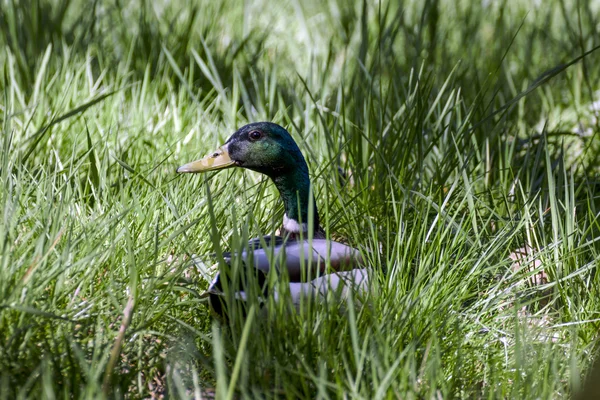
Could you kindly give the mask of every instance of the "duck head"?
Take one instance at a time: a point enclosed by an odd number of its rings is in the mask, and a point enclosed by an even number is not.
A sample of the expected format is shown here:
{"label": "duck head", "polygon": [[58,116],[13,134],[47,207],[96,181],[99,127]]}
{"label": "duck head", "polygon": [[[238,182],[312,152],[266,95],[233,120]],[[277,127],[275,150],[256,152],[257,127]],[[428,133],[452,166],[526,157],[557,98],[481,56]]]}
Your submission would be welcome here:
{"label": "duck head", "polygon": [[314,237],[324,237],[323,233],[320,227],[317,209],[314,199],[312,203],[313,211],[313,222],[309,225],[310,181],[307,164],[299,148],[287,130],[276,124],[269,122],[259,122],[245,125],[233,134],[221,147],[202,159],[183,165],[177,169],[177,173],[199,173],[235,167],[246,168],[267,175],[275,184],[284,203],[285,213],[283,223],[283,229],[293,238],[297,238],[302,234],[307,237],[309,226],[312,226]]}

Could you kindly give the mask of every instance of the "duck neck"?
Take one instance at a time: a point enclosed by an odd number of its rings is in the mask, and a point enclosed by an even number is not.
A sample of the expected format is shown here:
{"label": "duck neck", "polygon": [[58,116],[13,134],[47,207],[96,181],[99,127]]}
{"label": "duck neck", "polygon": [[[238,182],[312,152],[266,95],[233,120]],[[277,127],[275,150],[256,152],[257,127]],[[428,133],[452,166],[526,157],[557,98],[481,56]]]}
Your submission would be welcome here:
{"label": "duck neck", "polygon": [[312,223],[309,223],[309,210],[311,205],[310,186],[310,180],[307,169],[299,168],[292,171],[272,177],[274,183],[279,191],[284,204],[285,213],[283,221],[283,230],[293,237],[298,237],[302,234],[307,237],[309,226],[312,226],[314,237],[320,236],[321,229],[319,223],[318,211],[316,206],[316,202],[312,198]]}

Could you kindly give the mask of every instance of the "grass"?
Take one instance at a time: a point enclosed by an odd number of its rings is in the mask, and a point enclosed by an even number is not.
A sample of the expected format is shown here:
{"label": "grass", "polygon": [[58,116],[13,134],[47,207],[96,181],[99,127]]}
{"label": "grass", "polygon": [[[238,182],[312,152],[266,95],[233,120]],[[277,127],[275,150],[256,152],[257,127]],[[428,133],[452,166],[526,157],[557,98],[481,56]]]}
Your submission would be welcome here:
{"label": "grass", "polygon": [[[313,1],[267,2],[205,1],[190,6],[180,2],[98,2],[5,1],[0,9],[0,119],[1,125],[0,180],[0,398],[115,397],[197,398],[216,389],[216,397],[358,398],[568,398],[581,388],[599,346],[600,309],[598,196],[598,51],[599,2],[508,0],[504,2],[436,1],[379,2]],[[199,177],[175,176],[175,167],[213,150],[243,123],[271,120],[289,128],[308,160],[325,230],[370,254],[374,280],[370,298],[305,305],[301,313],[289,313],[285,302],[221,324],[213,320],[199,295],[212,277],[210,254],[277,228],[284,214],[275,189],[265,178],[251,172],[229,171]]]}

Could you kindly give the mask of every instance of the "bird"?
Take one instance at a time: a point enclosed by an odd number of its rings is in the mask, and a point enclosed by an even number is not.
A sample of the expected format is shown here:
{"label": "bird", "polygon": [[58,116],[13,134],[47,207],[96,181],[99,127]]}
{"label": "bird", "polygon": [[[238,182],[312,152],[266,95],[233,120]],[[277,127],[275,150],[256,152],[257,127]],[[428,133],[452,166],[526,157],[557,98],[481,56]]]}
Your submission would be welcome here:
{"label": "bird", "polygon": [[[229,265],[236,261],[255,275],[261,288],[258,294],[263,302],[268,294],[268,274],[274,268],[278,277],[286,273],[289,293],[293,304],[298,307],[302,297],[323,297],[331,290],[346,297],[353,288],[363,290],[367,287],[369,280],[365,259],[359,250],[337,241],[326,239],[325,231],[321,227],[316,201],[311,194],[311,184],[308,166],[302,153],[290,133],[280,125],[270,122],[255,122],[243,126],[230,136],[224,144],[205,157],[178,167],[177,173],[203,173],[238,167],[261,173],[269,178],[278,190],[284,206],[284,214],[279,236],[270,235],[250,240],[246,248],[240,251],[223,254],[224,261]],[[243,278],[234,283],[220,270],[210,284],[206,293],[211,308],[217,315],[224,316],[227,312],[225,304],[226,292],[234,289],[233,298],[242,302],[247,301],[249,293]],[[281,296],[281,288],[273,293],[276,302]]]}

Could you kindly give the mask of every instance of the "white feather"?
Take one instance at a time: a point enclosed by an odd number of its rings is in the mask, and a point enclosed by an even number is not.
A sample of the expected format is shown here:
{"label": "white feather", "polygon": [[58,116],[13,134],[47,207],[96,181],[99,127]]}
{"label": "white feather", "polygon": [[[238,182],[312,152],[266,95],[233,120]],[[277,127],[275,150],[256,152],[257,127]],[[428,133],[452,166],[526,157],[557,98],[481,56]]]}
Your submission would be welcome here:
{"label": "white feather", "polygon": [[293,219],[288,218],[287,214],[284,214],[283,221],[283,227],[286,231],[294,233],[306,232],[308,231],[307,224],[305,223],[300,224],[299,222]]}
{"label": "white feather", "polygon": [[356,269],[349,271],[343,271],[325,275],[306,283],[290,283],[289,287],[292,303],[298,308],[303,298],[308,299],[316,299],[323,298],[330,292],[334,293],[341,299],[346,299],[351,290],[358,294],[366,294],[368,290],[369,280],[367,269]]}

